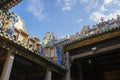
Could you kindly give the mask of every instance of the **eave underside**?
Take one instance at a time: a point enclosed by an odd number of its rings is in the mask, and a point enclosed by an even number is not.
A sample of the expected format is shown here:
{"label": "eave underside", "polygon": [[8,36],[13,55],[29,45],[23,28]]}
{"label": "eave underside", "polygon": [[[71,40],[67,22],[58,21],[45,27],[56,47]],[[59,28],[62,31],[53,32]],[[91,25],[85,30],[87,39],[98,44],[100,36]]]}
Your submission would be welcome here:
{"label": "eave underside", "polygon": [[13,7],[18,4],[18,3],[22,1],[23,0],[0,0],[0,9],[9,9]]}

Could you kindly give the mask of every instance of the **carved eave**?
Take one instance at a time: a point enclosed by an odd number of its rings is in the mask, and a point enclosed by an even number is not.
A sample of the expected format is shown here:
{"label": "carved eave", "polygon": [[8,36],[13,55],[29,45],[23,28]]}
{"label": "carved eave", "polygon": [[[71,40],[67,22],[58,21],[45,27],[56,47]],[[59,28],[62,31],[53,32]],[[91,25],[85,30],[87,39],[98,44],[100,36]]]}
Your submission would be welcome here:
{"label": "carved eave", "polygon": [[67,70],[66,67],[54,61],[49,58],[48,58],[43,55],[39,53],[34,51],[34,50],[29,49],[29,47],[27,47],[20,42],[19,41],[15,41],[13,37],[10,36],[3,31],[0,31],[0,45],[1,47],[6,49],[9,50],[13,51],[14,54],[15,52],[15,54],[25,58],[36,63],[41,65],[47,68],[49,65],[50,67],[49,68],[54,71],[63,75],[64,75]]}
{"label": "carved eave", "polygon": [[23,0],[0,0],[0,9],[5,9],[3,8],[8,9],[9,9],[13,7],[18,4],[18,3],[22,1]]}
{"label": "carved eave", "polygon": [[71,42],[64,46],[64,50],[67,51],[68,51],[81,47],[92,44],[98,42],[108,39],[113,38],[119,36],[120,36],[120,26],[117,27],[104,32],[95,34],[90,36],[87,36],[85,37],[72,42]]}
{"label": "carved eave", "polygon": [[39,42],[40,41],[39,38],[34,37],[30,37],[30,40],[34,42]]}
{"label": "carved eave", "polygon": [[21,34],[22,32],[25,36],[29,36],[28,33],[25,32],[21,30]]}
{"label": "carved eave", "polygon": [[39,42],[41,40],[39,38],[35,37],[34,36],[35,41]]}
{"label": "carved eave", "polygon": [[18,29],[15,27],[14,26],[14,30],[27,36],[29,36],[28,33],[20,29]]}

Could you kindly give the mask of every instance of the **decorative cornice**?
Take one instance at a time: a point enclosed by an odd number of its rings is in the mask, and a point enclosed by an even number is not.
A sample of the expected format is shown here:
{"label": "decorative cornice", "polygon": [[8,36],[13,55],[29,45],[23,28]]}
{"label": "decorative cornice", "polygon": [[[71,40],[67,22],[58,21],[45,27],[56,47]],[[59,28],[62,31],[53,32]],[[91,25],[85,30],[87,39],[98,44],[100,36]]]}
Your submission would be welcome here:
{"label": "decorative cornice", "polygon": [[120,36],[120,26],[117,27],[112,29],[104,32],[100,33],[90,36],[88,36],[84,38],[79,40],[79,39],[73,42],[71,42],[64,46],[64,50],[67,51],[77,48],[91,44],[102,41],[103,40],[104,40],[118,36]]}

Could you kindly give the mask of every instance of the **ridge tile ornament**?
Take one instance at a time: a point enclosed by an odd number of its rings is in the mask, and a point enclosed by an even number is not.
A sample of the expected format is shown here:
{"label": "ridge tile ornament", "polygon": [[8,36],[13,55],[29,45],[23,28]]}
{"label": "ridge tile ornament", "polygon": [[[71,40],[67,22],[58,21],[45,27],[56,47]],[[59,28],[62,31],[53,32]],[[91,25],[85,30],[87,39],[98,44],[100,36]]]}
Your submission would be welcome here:
{"label": "ridge tile ornament", "polygon": [[[117,26],[116,29],[112,29],[112,30],[108,32],[104,32],[103,34],[103,31],[100,35],[99,33],[99,36],[96,36],[96,35],[89,38],[86,38],[86,39],[75,42],[71,43],[72,44],[65,45],[64,49],[67,51],[72,49],[76,48],[90,44],[101,41],[102,40],[108,39],[114,37],[119,36],[120,34],[120,27],[118,28]],[[73,45],[73,43],[74,43],[74,44]]]}

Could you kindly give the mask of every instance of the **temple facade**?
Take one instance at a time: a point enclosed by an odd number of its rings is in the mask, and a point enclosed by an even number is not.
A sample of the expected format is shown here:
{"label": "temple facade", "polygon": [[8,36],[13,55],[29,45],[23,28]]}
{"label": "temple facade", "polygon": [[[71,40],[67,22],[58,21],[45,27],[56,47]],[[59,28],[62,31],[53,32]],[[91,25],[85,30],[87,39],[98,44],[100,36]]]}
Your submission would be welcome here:
{"label": "temple facade", "polygon": [[42,41],[38,38],[34,36],[30,36],[25,28],[25,25],[24,20],[21,19],[16,13],[9,11],[10,8],[14,6],[22,0],[4,0],[0,1],[0,42],[0,80],[57,80],[66,80],[66,74],[67,68],[62,63],[62,48],[59,46],[54,46],[54,45],[57,41],[58,40],[56,35],[55,34],[50,32],[46,33],[46,35],[43,39]]}

